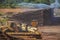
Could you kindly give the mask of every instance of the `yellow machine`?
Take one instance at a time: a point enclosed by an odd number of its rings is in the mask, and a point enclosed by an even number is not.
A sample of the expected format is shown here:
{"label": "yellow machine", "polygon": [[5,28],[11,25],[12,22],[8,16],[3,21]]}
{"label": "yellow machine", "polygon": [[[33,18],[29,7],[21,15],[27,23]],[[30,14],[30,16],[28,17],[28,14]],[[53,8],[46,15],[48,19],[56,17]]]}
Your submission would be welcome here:
{"label": "yellow machine", "polygon": [[[41,39],[41,33],[39,33],[37,28],[35,27],[29,26],[25,26],[28,24],[22,23],[21,26],[18,22],[12,21],[8,21],[7,20],[6,25],[0,27],[0,29],[8,35],[14,38],[23,38],[24,40],[28,40],[29,37],[31,40],[34,40]],[[8,31],[9,30],[11,31]]]}

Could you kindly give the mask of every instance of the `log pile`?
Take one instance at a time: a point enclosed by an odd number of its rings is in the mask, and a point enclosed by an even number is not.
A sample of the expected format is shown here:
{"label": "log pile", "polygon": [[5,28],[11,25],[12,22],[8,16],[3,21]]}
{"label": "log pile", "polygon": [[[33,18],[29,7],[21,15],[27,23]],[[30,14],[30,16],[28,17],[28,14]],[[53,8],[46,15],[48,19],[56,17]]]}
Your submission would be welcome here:
{"label": "log pile", "polygon": [[22,13],[17,14],[12,17],[11,19],[14,19],[20,22],[20,21],[24,23],[30,24],[32,21],[33,20],[35,20],[39,23],[37,24],[41,26],[42,25],[50,25],[51,23],[51,14],[50,9],[42,9],[42,10],[30,11]]}

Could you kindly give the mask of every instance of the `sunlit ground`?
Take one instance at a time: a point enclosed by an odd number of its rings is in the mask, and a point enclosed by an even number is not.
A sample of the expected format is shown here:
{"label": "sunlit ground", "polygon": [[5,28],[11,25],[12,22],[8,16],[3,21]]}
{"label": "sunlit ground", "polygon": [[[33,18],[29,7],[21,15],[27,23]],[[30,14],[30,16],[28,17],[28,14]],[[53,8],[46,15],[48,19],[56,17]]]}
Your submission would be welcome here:
{"label": "sunlit ground", "polygon": [[43,27],[38,27],[39,31],[43,33],[41,33],[42,35],[42,40],[60,40],[60,26],[45,26]]}

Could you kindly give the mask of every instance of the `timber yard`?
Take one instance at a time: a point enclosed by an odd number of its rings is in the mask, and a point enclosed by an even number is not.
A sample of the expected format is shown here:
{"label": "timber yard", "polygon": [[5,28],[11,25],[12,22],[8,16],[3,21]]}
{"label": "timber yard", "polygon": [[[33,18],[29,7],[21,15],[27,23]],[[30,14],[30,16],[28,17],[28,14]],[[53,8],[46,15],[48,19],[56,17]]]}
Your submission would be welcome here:
{"label": "timber yard", "polygon": [[[3,16],[1,16],[1,18],[6,18],[7,15],[8,20],[5,22],[5,25],[2,24],[3,26],[0,25],[1,27],[0,28],[1,30],[0,31],[1,31],[0,38],[1,40],[60,40],[60,25],[59,25],[59,21],[58,21],[55,23],[50,20],[51,19],[50,11],[49,11],[50,10],[49,8],[48,9],[41,9],[41,10],[40,9],[0,9],[0,12],[6,13],[5,14],[3,14]],[[20,27],[22,25],[22,28]],[[21,10],[23,10],[22,12]],[[47,13],[47,11],[49,12]],[[21,31],[24,30],[24,31]],[[48,14],[46,15],[46,14]],[[47,16],[45,17],[45,16]],[[25,27],[27,27],[25,28]],[[27,10],[28,10],[28,11]],[[11,14],[10,14],[11,13]],[[48,16],[47,15],[48,15]],[[12,25],[13,24],[13,25]],[[14,30],[13,30],[14,29]]]}

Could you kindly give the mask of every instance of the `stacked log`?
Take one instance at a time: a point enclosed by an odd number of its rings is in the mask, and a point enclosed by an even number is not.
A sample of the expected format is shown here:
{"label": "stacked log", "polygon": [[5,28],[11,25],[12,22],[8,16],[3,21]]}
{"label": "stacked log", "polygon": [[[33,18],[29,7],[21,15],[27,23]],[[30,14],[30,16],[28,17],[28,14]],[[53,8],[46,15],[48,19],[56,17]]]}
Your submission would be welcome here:
{"label": "stacked log", "polygon": [[20,22],[27,23],[27,24],[31,24],[32,20],[35,20],[39,23],[37,24],[41,26],[42,25],[50,25],[51,23],[51,14],[50,9],[43,9],[41,10],[30,11],[26,12],[17,14],[12,17],[12,19],[14,19]]}

